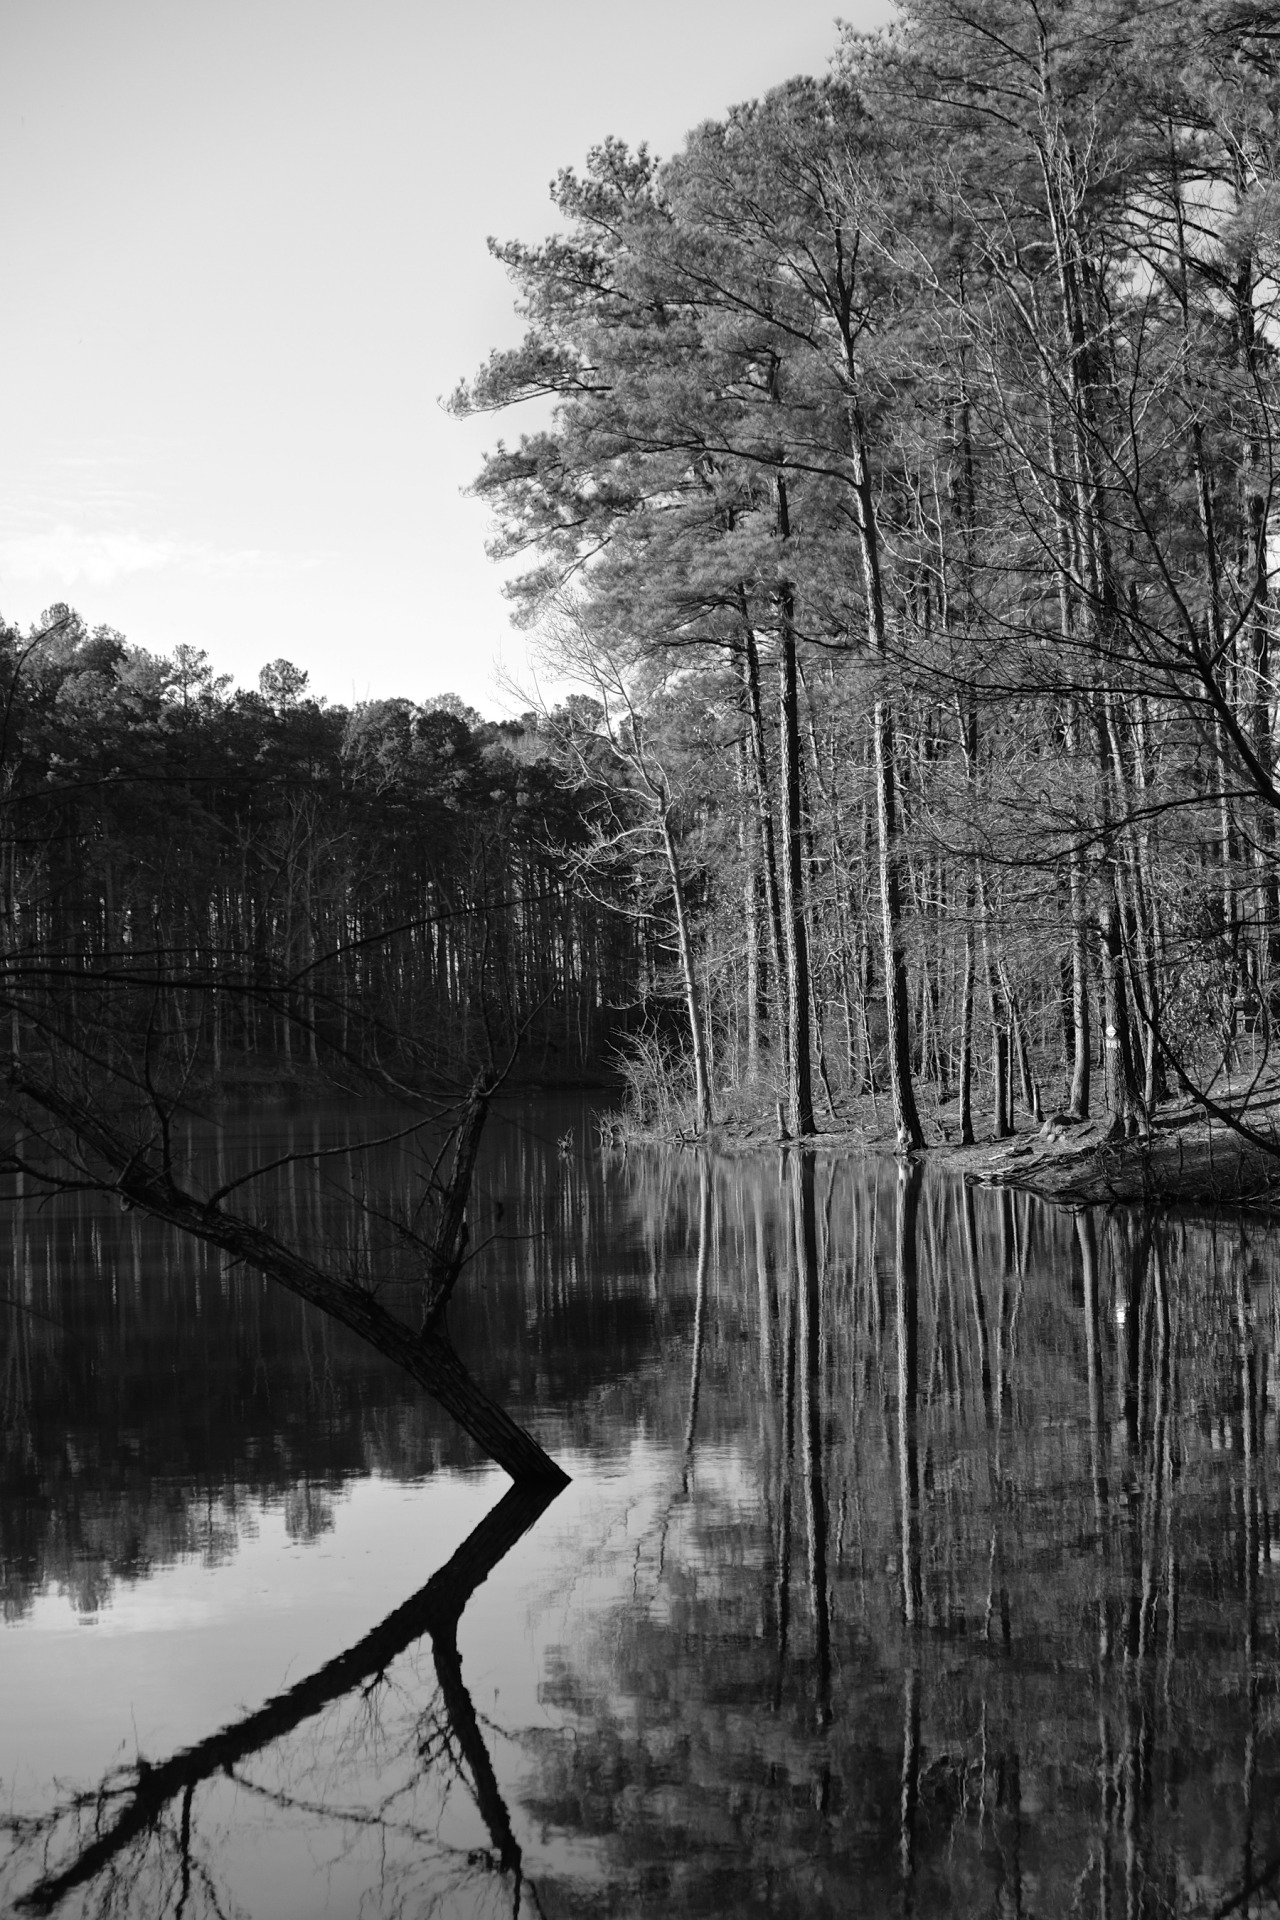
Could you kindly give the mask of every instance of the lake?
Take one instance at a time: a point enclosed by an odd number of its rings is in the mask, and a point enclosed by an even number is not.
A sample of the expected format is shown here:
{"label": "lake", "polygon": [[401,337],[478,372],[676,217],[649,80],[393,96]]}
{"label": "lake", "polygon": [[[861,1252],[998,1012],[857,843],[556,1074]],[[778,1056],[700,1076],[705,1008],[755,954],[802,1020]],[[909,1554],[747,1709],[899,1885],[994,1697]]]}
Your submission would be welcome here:
{"label": "lake", "polygon": [[[408,1381],[289,1296],[100,1196],[8,1196],[1,1282],[4,1489],[0,1513],[0,1909],[121,1916],[705,1915],[1274,1913],[1280,1885],[1280,1559],[1274,1383],[1280,1239],[1239,1219],[1068,1212],[875,1158],[601,1152],[587,1101],[503,1106],[490,1121],[471,1211],[473,1259],[449,1319],[467,1363],[573,1476],[564,1493],[522,1500]],[[234,1118],[183,1143],[219,1182],[277,1160],[237,1198],[294,1243],[405,1284],[394,1219],[419,1196],[432,1151],[393,1109],[333,1102]]]}

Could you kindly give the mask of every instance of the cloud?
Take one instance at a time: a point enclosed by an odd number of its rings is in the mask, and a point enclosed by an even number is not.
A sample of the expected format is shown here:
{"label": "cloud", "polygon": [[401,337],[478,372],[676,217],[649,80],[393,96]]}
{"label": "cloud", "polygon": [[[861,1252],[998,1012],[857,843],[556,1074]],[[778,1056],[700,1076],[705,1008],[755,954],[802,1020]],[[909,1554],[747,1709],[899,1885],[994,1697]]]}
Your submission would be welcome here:
{"label": "cloud", "polygon": [[260,564],[269,557],[256,549],[225,552],[197,543],[147,536],[134,529],[91,531],[61,521],[52,528],[0,538],[0,580],[9,583],[54,581],[68,585],[78,581],[100,586],[130,575],[182,568],[202,573],[237,573]]}

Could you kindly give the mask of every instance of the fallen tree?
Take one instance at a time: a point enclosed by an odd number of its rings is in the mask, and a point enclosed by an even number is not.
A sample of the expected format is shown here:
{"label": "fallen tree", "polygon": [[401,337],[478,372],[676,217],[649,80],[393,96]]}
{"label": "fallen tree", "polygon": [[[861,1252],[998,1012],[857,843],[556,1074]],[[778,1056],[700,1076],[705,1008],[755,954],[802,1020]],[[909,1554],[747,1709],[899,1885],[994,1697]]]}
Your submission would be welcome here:
{"label": "fallen tree", "polygon": [[175,1171],[165,1113],[157,1108],[157,1125],[134,1140],[97,1105],[10,1055],[6,1076],[9,1109],[22,1131],[1,1162],[52,1190],[98,1190],[222,1251],[341,1323],[408,1374],[440,1403],[476,1444],[516,1482],[563,1486],[569,1478],[532,1436],[481,1388],[453,1347],[447,1331],[447,1306],[466,1257],[466,1200],[492,1089],[477,1084],[437,1165],[451,1153],[448,1175],[435,1186],[434,1232],[416,1237],[422,1314],[416,1326],[388,1310],[360,1278],[325,1269],[225,1202],[226,1186],[205,1197]]}

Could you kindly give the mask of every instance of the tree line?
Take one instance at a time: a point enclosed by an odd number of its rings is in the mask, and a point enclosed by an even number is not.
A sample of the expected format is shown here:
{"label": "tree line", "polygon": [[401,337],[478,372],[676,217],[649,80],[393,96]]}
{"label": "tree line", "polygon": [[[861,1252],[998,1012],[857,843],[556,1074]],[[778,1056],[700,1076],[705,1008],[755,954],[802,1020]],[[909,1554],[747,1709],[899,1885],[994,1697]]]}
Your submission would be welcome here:
{"label": "tree line", "polygon": [[[527,560],[512,588],[517,612],[579,692],[552,712],[492,726],[447,700],[325,709],[287,660],[266,667],[257,693],[232,693],[190,649],[161,661],[55,607],[32,635],[0,634],[0,1010],[10,1019],[3,1166],[32,1187],[106,1191],[318,1305],[407,1370],[517,1479],[563,1476],[462,1367],[445,1320],[467,1247],[466,1193],[489,1098],[511,1056],[580,1069],[627,1025],[641,1104],[653,1092],[669,1122],[705,1134],[730,1102],[778,1103],[783,1132],[801,1140],[854,1099],[886,1097],[903,1150],[944,1114],[971,1140],[981,1098],[997,1137],[1059,1081],[1068,1119],[1104,1104],[1118,1132],[1139,1128],[1170,1083],[1213,1105],[1218,1075],[1268,1042],[1278,943],[1276,701],[1272,638],[1278,68],[1272,12],[1237,0],[913,0],[888,34],[843,34],[828,78],[795,81],[695,131],[667,164],[609,140],[554,185],[562,232],[540,245],[500,245],[529,328],[454,395],[460,413],[541,401],[539,426],[489,455],[476,486],[497,515],[497,553]],[[390,1220],[410,1311],[389,1312],[358,1249],[315,1260],[259,1219],[241,1181],[208,1183],[174,1126],[190,1093],[240,1060],[401,1088],[471,1085],[410,1212]]]}
{"label": "tree line", "polygon": [[540,245],[498,244],[528,326],[520,347],[494,353],[452,399],[464,415],[540,400],[539,425],[489,454],[475,485],[496,516],[495,552],[526,561],[509,591],[550,658],[591,696],[562,715],[566,750],[616,813],[582,855],[614,883],[621,867],[661,922],[684,1024],[679,1072],[688,1120],[704,1131],[730,1103],[778,1092],[785,1131],[802,1138],[851,1097],[886,1095],[901,1147],[923,1145],[922,1108],[946,1109],[968,1141],[982,1099],[997,1137],[1048,1098],[1077,1119],[1104,1105],[1117,1132],[1135,1131],[1170,1086],[1209,1090],[1245,1040],[1265,1047],[1275,986],[1277,777],[1273,599],[1280,70],[1273,12],[1239,1],[911,0],[886,33],[843,31],[828,78],[795,80],[695,131],[668,162],[609,139],[553,186],[560,231]]}
{"label": "tree line", "polygon": [[[56,605],[29,635],[0,630],[0,1012],[7,1028],[0,1161],[9,1195],[103,1194],[264,1277],[339,1323],[426,1388],[489,1457],[519,1480],[561,1486],[565,1474],[467,1369],[450,1337],[448,1309],[471,1248],[469,1189],[490,1100],[514,1067],[537,1080],[577,1081],[599,1071],[620,1029],[645,936],[635,917],[608,912],[608,888],[579,886],[574,852],[599,830],[591,799],[566,779],[554,736],[533,719],[491,726],[452,697],[330,708],[306,696],[306,674],[282,658],[263,668],[257,692],[234,692],[196,649],[158,658]],[[311,1145],[230,1173],[197,1151],[188,1120],[195,1104],[247,1077],[261,1089],[325,1078],[352,1091],[392,1093],[401,1104],[356,1147],[364,1172],[346,1196],[344,1228],[315,1248],[299,1237],[297,1215],[273,1205],[269,1176],[284,1163],[323,1164],[328,1149]],[[369,1151],[391,1140],[413,1168],[410,1196],[379,1197],[369,1186]]]}
{"label": "tree line", "polygon": [[400,698],[334,708],[307,695],[307,674],[283,659],[264,667],[258,691],[234,690],[194,648],[158,658],[59,605],[29,635],[0,631],[4,982],[16,1050],[38,1058],[76,1058],[196,1089],[239,1077],[328,1076],[352,1085],[371,1072],[414,1086],[465,1085],[477,1069],[502,1065],[518,1046],[525,1071],[555,1082],[599,1072],[635,972],[628,926],[574,886],[568,857],[588,826],[549,737],[532,722],[489,723],[449,694],[420,705]]}

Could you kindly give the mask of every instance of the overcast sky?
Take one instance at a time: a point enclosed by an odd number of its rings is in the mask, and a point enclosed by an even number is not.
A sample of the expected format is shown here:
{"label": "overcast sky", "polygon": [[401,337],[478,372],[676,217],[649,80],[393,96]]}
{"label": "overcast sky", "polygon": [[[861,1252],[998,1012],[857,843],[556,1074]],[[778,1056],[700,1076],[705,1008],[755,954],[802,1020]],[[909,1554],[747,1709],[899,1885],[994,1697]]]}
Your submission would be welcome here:
{"label": "overcast sky", "polygon": [[330,701],[454,691],[491,713],[511,705],[493,683],[496,660],[521,673],[524,643],[510,629],[497,571],[485,556],[486,510],[461,494],[498,432],[515,437],[520,418],[457,423],[441,412],[438,399],[518,331],[505,274],[486,256],[486,235],[536,240],[553,228],[548,181],[609,133],[669,155],[692,125],[799,72],[823,72],[836,40],[835,13],[868,27],[888,17],[883,0],[651,0],[614,11],[587,0],[122,0],[4,0],[0,8],[0,251],[5,283],[0,335],[0,614],[26,627],[54,599],[160,653],[186,641],[249,686],[267,659],[288,656]]}

